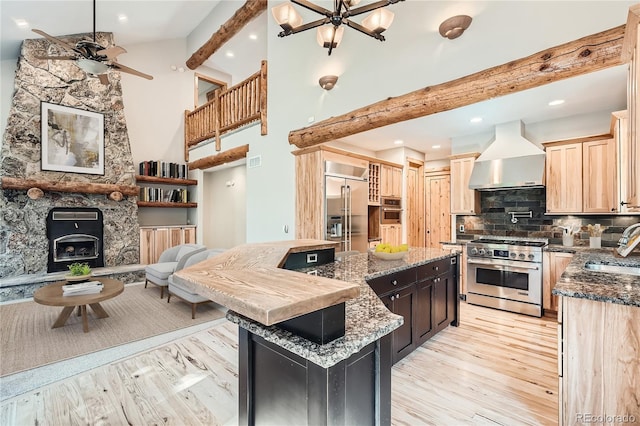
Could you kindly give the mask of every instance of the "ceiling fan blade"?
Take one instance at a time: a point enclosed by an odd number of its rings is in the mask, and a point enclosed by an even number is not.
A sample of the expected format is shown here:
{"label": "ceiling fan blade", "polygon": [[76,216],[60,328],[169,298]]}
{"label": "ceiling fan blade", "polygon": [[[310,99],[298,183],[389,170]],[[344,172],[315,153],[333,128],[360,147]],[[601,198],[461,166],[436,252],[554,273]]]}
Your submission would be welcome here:
{"label": "ceiling fan blade", "polygon": [[107,56],[108,60],[112,60],[114,59],[119,55],[128,52],[123,48],[119,46],[114,46],[107,48],[103,49],[96,52],[98,55],[103,55]]}
{"label": "ceiling fan blade", "polygon": [[98,77],[101,83],[105,85],[109,85],[110,83],[107,74],[99,74]]}
{"label": "ceiling fan blade", "polygon": [[35,56],[36,59],[43,60],[74,60],[78,58],[75,56]]}
{"label": "ceiling fan blade", "polygon": [[76,51],[74,46],[63,41],[46,33],[43,31],[36,29],[32,29],[32,31],[42,36],[48,40],[52,43],[53,43],[72,51]]}
{"label": "ceiling fan blade", "polygon": [[152,80],[153,78],[152,76],[141,72],[131,68],[123,65],[119,63],[114,62],[110,64],[110,67],[120,71],[142,77],[149,80]]}

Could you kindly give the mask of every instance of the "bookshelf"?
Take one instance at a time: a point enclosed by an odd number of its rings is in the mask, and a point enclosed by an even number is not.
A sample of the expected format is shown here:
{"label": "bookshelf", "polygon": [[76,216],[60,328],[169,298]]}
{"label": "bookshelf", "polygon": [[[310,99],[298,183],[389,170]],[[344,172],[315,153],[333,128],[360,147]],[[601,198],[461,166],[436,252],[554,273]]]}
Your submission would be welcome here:
{"label": "bookshelf", "polygon": [[[139,187],[141,194],[137,203],[138,207],[169,208],[193,208],[197,207],[197,203],[193,202],[175,201],[165,201],[166,196],[170,196],[173,191],[181,191],[184,189],[171,189],[166,191],[161,188],[157,188],[157,196],[160,200],[144,200],[142,192],[149,187]],[[161,185],[186,186],[192,186],[197,185],[197,180],[191,179],[175,178],[141,175],[136,175],[136,182],[144,182],[152,184]]]}

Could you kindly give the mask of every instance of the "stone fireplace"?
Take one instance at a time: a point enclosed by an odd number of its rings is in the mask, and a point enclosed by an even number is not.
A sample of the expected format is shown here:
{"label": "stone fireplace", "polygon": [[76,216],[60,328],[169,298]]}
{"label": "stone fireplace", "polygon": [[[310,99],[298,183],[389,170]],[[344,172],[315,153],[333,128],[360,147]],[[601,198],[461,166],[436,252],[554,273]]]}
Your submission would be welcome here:
{"label": "stone fireplace", "polygon": [[[14,92],[0,152],[0,177],[77,185],[80,189],[88,184],[135,186],[135,173],[127,130],[119,72],[109,72],[110,85],[103,85],[97,78],[88,76],[71,61],[51,61],[36,59],[38,55],[57,54],[57,48],[44,39],[31,39],[23,42],[15,78]],[[10,189],[0,190],[0,279],[50,272],[48,265],[51,239],[47,237],[47,217],[51,211],[100,211],[103,231],[100,253],[105,267],[139,264],[139,229],[136,196],[126,196],[118,201],[104,194],[95,193],[46,191],[39,197],[29,197],[26,190]],[[104,175],[95,175],[41,170],[41,101],[101,113],[104,117]],[[97,42],[107,46],[113,44],[112,33],[96,33]],[[63,250],[82,249],[83,256],[90,248],[86,241],[79,245],[68,242]],[[73,45],[80,39],[92,39],[89,33],[60,38]]]}

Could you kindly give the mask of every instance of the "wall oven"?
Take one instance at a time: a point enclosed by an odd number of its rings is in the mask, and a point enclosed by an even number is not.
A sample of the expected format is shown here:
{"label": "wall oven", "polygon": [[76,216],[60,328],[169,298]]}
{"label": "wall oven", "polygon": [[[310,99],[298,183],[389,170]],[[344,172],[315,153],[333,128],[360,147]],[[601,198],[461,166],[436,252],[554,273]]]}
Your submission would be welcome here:
{"label": "wall oven", "polygon": [[381,197],[381,203],[380,224],[402,224],[402,207],[400,198],[390,197]]}
{"label": "wall oven", "polygon": [[470,241],[467,245],[467,270],[468,278],[467,299],[468,303],[535,316],[542,317],[542,284],[543,280],[542,265],[542,248],[547,244],[547,240],[519,239],[501,239],[493,237]]}

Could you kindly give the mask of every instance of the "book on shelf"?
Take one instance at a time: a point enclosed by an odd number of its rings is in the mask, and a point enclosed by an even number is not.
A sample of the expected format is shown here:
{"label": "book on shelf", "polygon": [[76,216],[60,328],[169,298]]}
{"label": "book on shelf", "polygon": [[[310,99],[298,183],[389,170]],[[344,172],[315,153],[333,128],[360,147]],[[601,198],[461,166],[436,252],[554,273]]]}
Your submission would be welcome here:
{"label": "book on shelf", "polygon": [[98,281],[89,281],[80,283],[63,285],[62,288],[63,292],[63,296],[83,295],[100,293],[103,288],[103,284]]}
{"label": "book on shelf", "polygon": [[186,163],[179,163],[158,161],[152,160],[154,161],[144,161],[139,163],[139,169],[138,171],[139,175],[148,176],[169,178],[182,179],[188,179],[188,168]]}
{"label": "book on shelf", "polygon": [[141,187],[140,190],[139,200],[146,202],[160,202],[183,203],[189,202],[189,192],[184,188],[179,188],[168,190],[162,188],[146,187]]}

